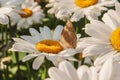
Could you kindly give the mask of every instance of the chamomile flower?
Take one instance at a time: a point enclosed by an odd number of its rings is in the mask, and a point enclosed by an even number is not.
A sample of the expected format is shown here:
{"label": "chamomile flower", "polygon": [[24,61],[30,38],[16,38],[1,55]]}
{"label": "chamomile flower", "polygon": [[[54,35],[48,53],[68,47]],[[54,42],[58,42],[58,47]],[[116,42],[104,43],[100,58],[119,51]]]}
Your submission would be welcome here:
{"label": "chamomile flower", "polygon": [[26,61],[36,57],[36,58],[33,63],[32,67],[34,68],[32,69],[38,69],[44,60],[45,56],[48,60],[52,61],[54,65],[58,65],[59,63],[60,62],[67,59],[68,60],[76,60],[73,57],[73,55],[77,53],[76,50],[77,49],[69,48],[64,48],[62,45],[64,44],[61,44],[60,39],[61,33],[63,29],[63,27],[59,25],[59,26],[56,27],[54,33],[52,37],[52,34],[49,28],[45,26],[46,27],[41,28],[40,26],[40,33],[33,28],[31,28],[29,29],[31,36],[27,36],[25,35],[20,37],[22,38],[13,38],[15,42],[13,46],[10,50],[13,51],[19,51],[23,52],[32,53],[28,55],[23,58],[23,61]]}
{"label": "chamomile flower", "polygon": [[83,65],[81,66],[76,70],[73,65],[69,62],[65,61],[64,61],[60,63],[58,68],[54,67],[50,68],[48,72],[48,73],[50,77],[51,78],[49,78],[45,80],[97,80],[97,73],[95,67],[90,67],[90,68],[87,66]]}
{"label": "chamomile flower", "polygon": [[[8,7],[14,9],[8,13],[7,16],[9,16],[9,20],[11,24],[11,26],[13,26],[17,23],[20,18],[20,15],[18,15],[20,11],[20,8],[21,4],[25,1],[23,0],[0,0],[0,6],[3,7]],[[5,10],[8,11],[10,10]],[[3,12],[5,11],[0,11]]]}
{"label": "chamomile flower", "polygon": [[[44,16],[43,9],[42,11],[40,4],[39,6],[37,2],[34,2],[34,0],[24,0],[24,1],[19,8],[16,9],[16,10],[18,13],[17,17],[18,15],[19,19],[17,21],[17,29],[24,28],[28,28],[29,27],[34,23],[42,23],[42,19]],[[16,23],[16,19],[14,18],[12,19],[13,23]],[[12,15],[14,15],[13,13]]]}
{"label": "chamomile flower", "polygon": [[1,7],[0,10],[0,24],[1,24],[5,25],[9,23],[9,21],[8,14],[13,11],[13,9],[9,7]]}
{"label": "chamomile flower", "polygon": [[102,19],[104,22],[104,23],[100,21],[95,20],[91,22],[92,23],[86,25],[85,30],[86,33],[90,36],[92,37],[89,37],[83,40],[83,42],[84,44],[82,45],[87,44],[87,45],[88,46],[84,47],[83,54],[84,57],[91,56],[98,56],[95,61],[95,65],[101,64],[102,63],[112,55],[113,55],[116,60],[120,60],[120,34],[119,36],[120,32],[120,22],[119,17],[120,19],[119,13],[120,15],[120,8],[119,10],[120,5],[117,1],[116,5],[116,9],[115,11],[113,10],[109,10],[108,13],[105,13]]}
{"label": "chamomile flower", "polygon": [[52,8],[48,10],[48,13],[53,14],[55,14],[56,17],[62,20],[66,20],[69,19],[73,22],[74,21],[78,21],[85,16],[90,20],[97,19],[98,17],[99,16],[100,16],[102,11],[106,10],[108,9],[104,6],[113,6],[113,5],[116,0],[50,0],[48,5],[47,6],[47,7],[51,7]]}

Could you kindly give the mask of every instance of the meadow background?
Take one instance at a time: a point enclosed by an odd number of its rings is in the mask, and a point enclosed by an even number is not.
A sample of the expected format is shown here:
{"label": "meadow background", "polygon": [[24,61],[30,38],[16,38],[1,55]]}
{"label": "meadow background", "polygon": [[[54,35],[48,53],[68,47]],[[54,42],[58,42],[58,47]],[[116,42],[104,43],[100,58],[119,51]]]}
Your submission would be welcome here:
{"label": "meadow background", "polygon": [[[25,62],[23,62],[21,61],[24,56],[28,54],[29,53],[16,52],[12,52],[7,50],[11,48],[13,43],[14,43],[12,39],[12,37],[19,37],[21,35],[29,35],[30,33],[29,34],[29,29],[24,29],[18,30],[17,31],[16,26],[11,26],[9,25],[10,23],[8,25],[4,25],[0,24],[0,67],[1,65],[0,74],[0,80],[43,80],[48,77],[48,75],[47,71],[49,67],[53,66],[53,64],[49,61],[46,59],[46,60],[38,70],[33,70],[32,65],[33,59],[29,61]],[[58,19],[53,15],[52,14],[48,14],[47,12],[49,8],[47,8],[45,7],[48,2],[48,0],[40,0],[39,6],[40,4],[44,12],[45,16],[42,20],[44,22],[41,24],[34,24],[30,26],[38,30],[39,28],[40,27],[47,26],[52,30],[54,30],[57,25],[62,25],[64,26],[66,22]],[[84,28],[85,24],[89,23],[89,19],[88,21],[85,17],[83,18],[77,22],[72,22],[74,26],[76,33],[78,33],[82,34],[82,37],[86,37],[87,35],[82,28]],[[99,20],[101,20],[102,14],[100,17],[99,15]],[[2,68],[2,64],[4,64],[5,68]],[[114,7],[110,7],[110,9],[114,9]],[[75,67],[77,64],[78,63],[74,63]]]}

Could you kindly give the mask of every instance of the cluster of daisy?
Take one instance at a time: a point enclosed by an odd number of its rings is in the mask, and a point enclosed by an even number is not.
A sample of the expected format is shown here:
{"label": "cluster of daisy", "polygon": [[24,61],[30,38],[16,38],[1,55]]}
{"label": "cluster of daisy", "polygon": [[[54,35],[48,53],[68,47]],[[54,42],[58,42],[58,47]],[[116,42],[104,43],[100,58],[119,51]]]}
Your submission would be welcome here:
{"label": "cluster of daisy", "polygon": [[[48,73],[50,78],[45,79],[48,80],[101,80],[120,80],[120,75],[119,77],[120,69],[119,71],[120,63],[120,14],[120,5],[119,1],[115,0],[49,0],[45,7],[49,8],[47,12],[47,13],[52,14],[58,19],[62,20],[67,23],[64,26],[59,24],[53,31],[47,26],[41,27],[37,30],[33,28],[29,28],[30,35],[21,35],[20,38],[13,38],[14,42],[15,43],[11,46],[13,47],[8,50],[10,51],[21,52],[30,53],[22,59],[23,62],[27,61],[31,59],[34,59],[32,66],[33,69],[38,70],[42,64],[43,63],[44,63],[46,59],[52,62],[54,66],[48,70]],[[30,27],[32,24],[37,23],[41,23],[42,25],[42,20],[45,16],[44,12],[40,6],[36,1],[32,0],[0,0],[0,24],[5,25],[11,23],[11,26],[15,26],[18,28],[16,29],[26,28]],[[72,22],[76,22],[80,21],[84,17],[89,20],[89,23],[86,23],[84,29],[85,33],[89,36],[85,37],[81,37],[82,35],[83,34],[76,33],[73,25]],[[78,62],[78,67],[76,71],[76,69],[72,63],[73,62]]]}

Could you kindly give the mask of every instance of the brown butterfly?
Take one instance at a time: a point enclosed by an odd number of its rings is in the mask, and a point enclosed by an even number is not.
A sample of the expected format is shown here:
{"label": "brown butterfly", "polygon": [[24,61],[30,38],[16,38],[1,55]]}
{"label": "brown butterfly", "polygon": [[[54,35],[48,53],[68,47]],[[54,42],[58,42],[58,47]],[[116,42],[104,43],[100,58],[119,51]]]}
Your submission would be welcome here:
{"label": "brown butterfly", "polygon": [[42,0],[33,0],[39,4],[41,1]]}
{"label": "brown butterfly", "polygon": [[74,28],[71,22],[69,21],[67,21],[67,22],[63,29],[60,40],[64,47],[67,48],[76,48],[77,40],[77,39]]}

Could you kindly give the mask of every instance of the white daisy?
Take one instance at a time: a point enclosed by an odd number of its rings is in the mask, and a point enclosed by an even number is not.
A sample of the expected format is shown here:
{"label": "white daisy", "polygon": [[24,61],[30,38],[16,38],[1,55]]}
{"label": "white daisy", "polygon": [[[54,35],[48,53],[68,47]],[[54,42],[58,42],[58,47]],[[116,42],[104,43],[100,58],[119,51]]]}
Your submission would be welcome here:
{"label": "white daisy", "polygon": [[38,69],[42,63],[45,57],[49,60],[53,62],[54,65],[58,65],[59,63],[60,62],[66,59],[69,60],[76,60],[73,57],[73,55],[77,53],[76,50],[77,49],[70,48],[66,48],[64,49],[62,45],[59,40],[60,40],[61,33],[63,29],[63,27],[59,25],[60,26],[57,26],[52,37],[52,34],[49,28],[45,26],[46,27],[42,28],[40,26],[40,33],[33,28],[31,28],[29,29],[31,36],[21,36],[21,38],[14,38],[15,43],[14,44],[12,48],[9,50],[14,51],[19,51],[23,52],[32,53],[28,55],[23,58],[23,61],[26,61],[35,57],[37,57],[34,61],[32,66],[34,70],[35,69]]}
{"label": "white daisy", "polygon": [[48,80],[97,80],[97,73],[95,67],[90,67],[90,68],[84,65],[81,66],[76,70],[72,64],[66,61],[64,61],[60,63],[58,68],[54,67],[50,68],[48,72],[48,73],[50,77],[51,78],[45,79]]}
{"label": "white daisy", "polygon": [[15,20],[16,17],[13,15],[16,15],[18,19],[17,22],[17,29],[24,28],[28,28],[29,27],[34,23],[42,23],[42,18],[44,17],[43,10],[42,10],[40,5],[36,2],[33,1],[35,0],[24,0],[24,1],[19,8],[17,7],[16,11],[18,12],[18,16],[16,13],[11,13],[10,17],[12,14],[13,16],[13,18],[11,19],[13,23],[12,22],[13,26],[16,22],[16,18]]}
{"label": "white daisy", "polygon": [[6,15],[9,16],[10,22],[12,26],[13,26],[17,23],[20,18],[20,15],[18,15],[18,12],[20,12],[20,8],[21,4],[25,1],[23,0],[0,0],[0,3],[1,7],[11,7],[13,9],[10,13],[9,11],[9,14]]}
{"label": "white daisy", "polygon": [[0,24],[1,24],[5,25],[9,23],[9,21],[8,14],[13,11],[13,9],[8,7],[1,7],[0,10]]}
{"label": "white daisy", "polygon": [[100,17],[101,13],[101,12],[106,10],[108,9],[104,6],[113,6],[113,5],[116,0],[50,0],[48,5],[47,6],[47,7],[51,7],[51,9],[47,11],[49,12],[47,13],[54,14],[55,14],[56,17],[62,20],[65,20],[70,19],[72,21],[78,21],[85,16],[90,20],[97,19],[99,15]]}
{"label": "white daisy", "polygon": [[120,13],[120,4],[118,3],[116,3],[116,8],[115,12],[114,10],[109,10],[108,13],[105,13],[102,19],[104,22],[104,23],[100,21],[95,21],[97,20],[92,21],[91,23],[86,25],[85,30],[86,33],[90,36],[92,37],[89,37],[83,40],[84,46],[84,44],[88,44],[83,51],[83,55],[84,57],[89,56],[93,56],[97,55],[98,56],[95,62],[95,65],[103,63],[104,61],[112,55],[114,56],[114,59],[119,60],[120,60],[120,34],[119,36],[120,32],[120,19],[119,21],[120,17],[119,15]]}

